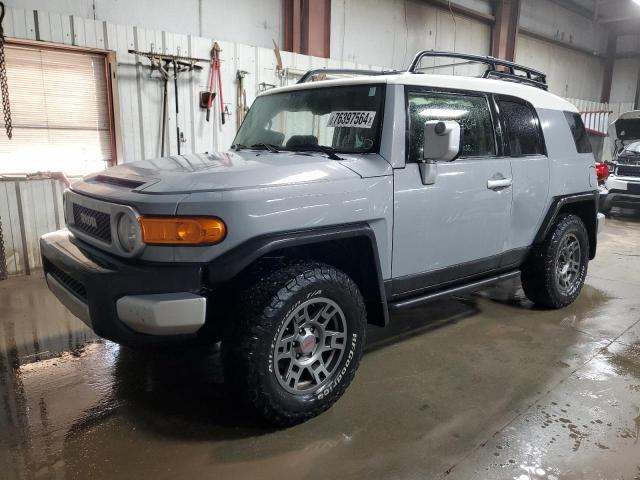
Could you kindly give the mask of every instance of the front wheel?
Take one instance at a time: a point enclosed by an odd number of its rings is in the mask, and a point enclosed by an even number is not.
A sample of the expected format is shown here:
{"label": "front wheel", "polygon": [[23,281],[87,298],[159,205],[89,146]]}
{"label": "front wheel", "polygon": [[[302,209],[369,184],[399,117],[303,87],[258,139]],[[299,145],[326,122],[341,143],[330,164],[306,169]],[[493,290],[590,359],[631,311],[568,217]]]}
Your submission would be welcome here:
{"label": "front wheel", "polygon": [[522,271],[522,286],[527,297],[537,305],[553,308],[560,308],[571,304],[578,296],[584,284],[587,272],[589,249],[589,241],[586,227],[580,218],[575,215],[564,215],[555,220],[543,243],[534,247]]}
{"label": "front wheel", "polygon": [[353,378],[363,351],[366,328],[366,318],[364,302],[357,286],[345,273],[328,265],[312,262],[303,262],[279,269],[265,276],[260,275],[239,297],[242,302],[223,342],[225,377],[246,404],[269,422],[282,426],[288,426],[307,420],[329,408],[343,393]]}

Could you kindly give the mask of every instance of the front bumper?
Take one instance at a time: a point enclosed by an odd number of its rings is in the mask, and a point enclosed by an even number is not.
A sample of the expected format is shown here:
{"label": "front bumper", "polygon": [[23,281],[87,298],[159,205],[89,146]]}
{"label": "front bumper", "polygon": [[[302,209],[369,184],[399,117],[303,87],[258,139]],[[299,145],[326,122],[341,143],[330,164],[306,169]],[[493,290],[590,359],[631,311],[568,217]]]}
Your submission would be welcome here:
{"label": "front bumper", "polygon": [[106,254],[78,240],[68,230],[61,230],[43,236],[40,241],[44,270],[49,288],[68,309],[90,327],[100,336],[127,345],[140,345],[193,338],[205,323],[206,309],[206,298],[202,295],[201,264],[184,264],[176,265],[140,263],[132,260],[124,261]]}

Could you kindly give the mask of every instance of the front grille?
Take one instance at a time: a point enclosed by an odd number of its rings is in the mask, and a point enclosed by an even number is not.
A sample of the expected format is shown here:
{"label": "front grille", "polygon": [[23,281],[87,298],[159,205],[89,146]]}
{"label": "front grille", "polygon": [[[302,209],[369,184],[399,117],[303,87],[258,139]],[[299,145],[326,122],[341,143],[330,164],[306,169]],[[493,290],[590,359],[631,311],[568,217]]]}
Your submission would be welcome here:
{"label": "front grille", "polygon": [[73,206],[73,210],[74,224],[75,228],[85,233],[110,244],[112,240],[111,231],[110,218],[109,214],[97,211],[74,203]]}
{"label": "front grille", "polygon": [[616,169],[616,175],[620,176],[635,177],[640,177],[640,165],[618,165]]}
{"label": "front grille", "polygon": [[76,280],[53,264],[49,262],[46,263],[45,269],[50,275],[81,299],[86,302],[87,300],[87,294],[85,286],[80,282]]}

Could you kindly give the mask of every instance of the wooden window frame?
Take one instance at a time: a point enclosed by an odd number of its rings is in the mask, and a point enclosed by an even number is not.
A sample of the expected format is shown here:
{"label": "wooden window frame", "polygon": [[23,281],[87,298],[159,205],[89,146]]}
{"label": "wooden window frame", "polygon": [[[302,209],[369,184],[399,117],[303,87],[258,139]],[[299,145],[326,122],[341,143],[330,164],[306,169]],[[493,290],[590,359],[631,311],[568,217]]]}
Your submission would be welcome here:
{"label": "wooden window frame", "polygon": [[[117,82],[117,64],[115,51],[95,48],[41,41],[12,38],[5,38],[5,44],[9,46],[17,46],[21,47],[67,51],[97,55],[101,55],[104,59],[106,80],[107,84],[107,107],[109,118],[109,130],[112,155],[111,166],[117,165],[122,157],[122,150],[119,97]],[[11,98],[11,91],[8,96]]]}

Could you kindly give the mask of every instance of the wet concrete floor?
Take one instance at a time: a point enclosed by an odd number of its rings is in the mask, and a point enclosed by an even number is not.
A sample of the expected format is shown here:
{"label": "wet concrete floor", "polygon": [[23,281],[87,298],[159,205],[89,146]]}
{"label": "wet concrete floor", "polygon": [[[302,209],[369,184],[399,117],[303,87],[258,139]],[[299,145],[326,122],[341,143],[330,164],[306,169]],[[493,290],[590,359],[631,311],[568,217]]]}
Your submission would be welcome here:
{"label": "wet concrete floor", "polygon": [[508,479],[640,479],[640,218],[626,215],[611,218],[601,238],[598,257],[590,266],[587,284],[576,304],[559,311],[538,310],[525,300],[516,282],[466,298],[448,300],[396,315],[388,329],[371,328],[368,348],[354,382],[336,406],[316,419],[287,430],[276,430],[247,417],[226,395],[217,351],[174,352],[166,355],[137,353],[95,338],[83,324],[66,312],[47,291],[41,276],[13,278],[0,283],[0,479],[57,478],[153,478],[280,479],[289,475],[297,478]]}

